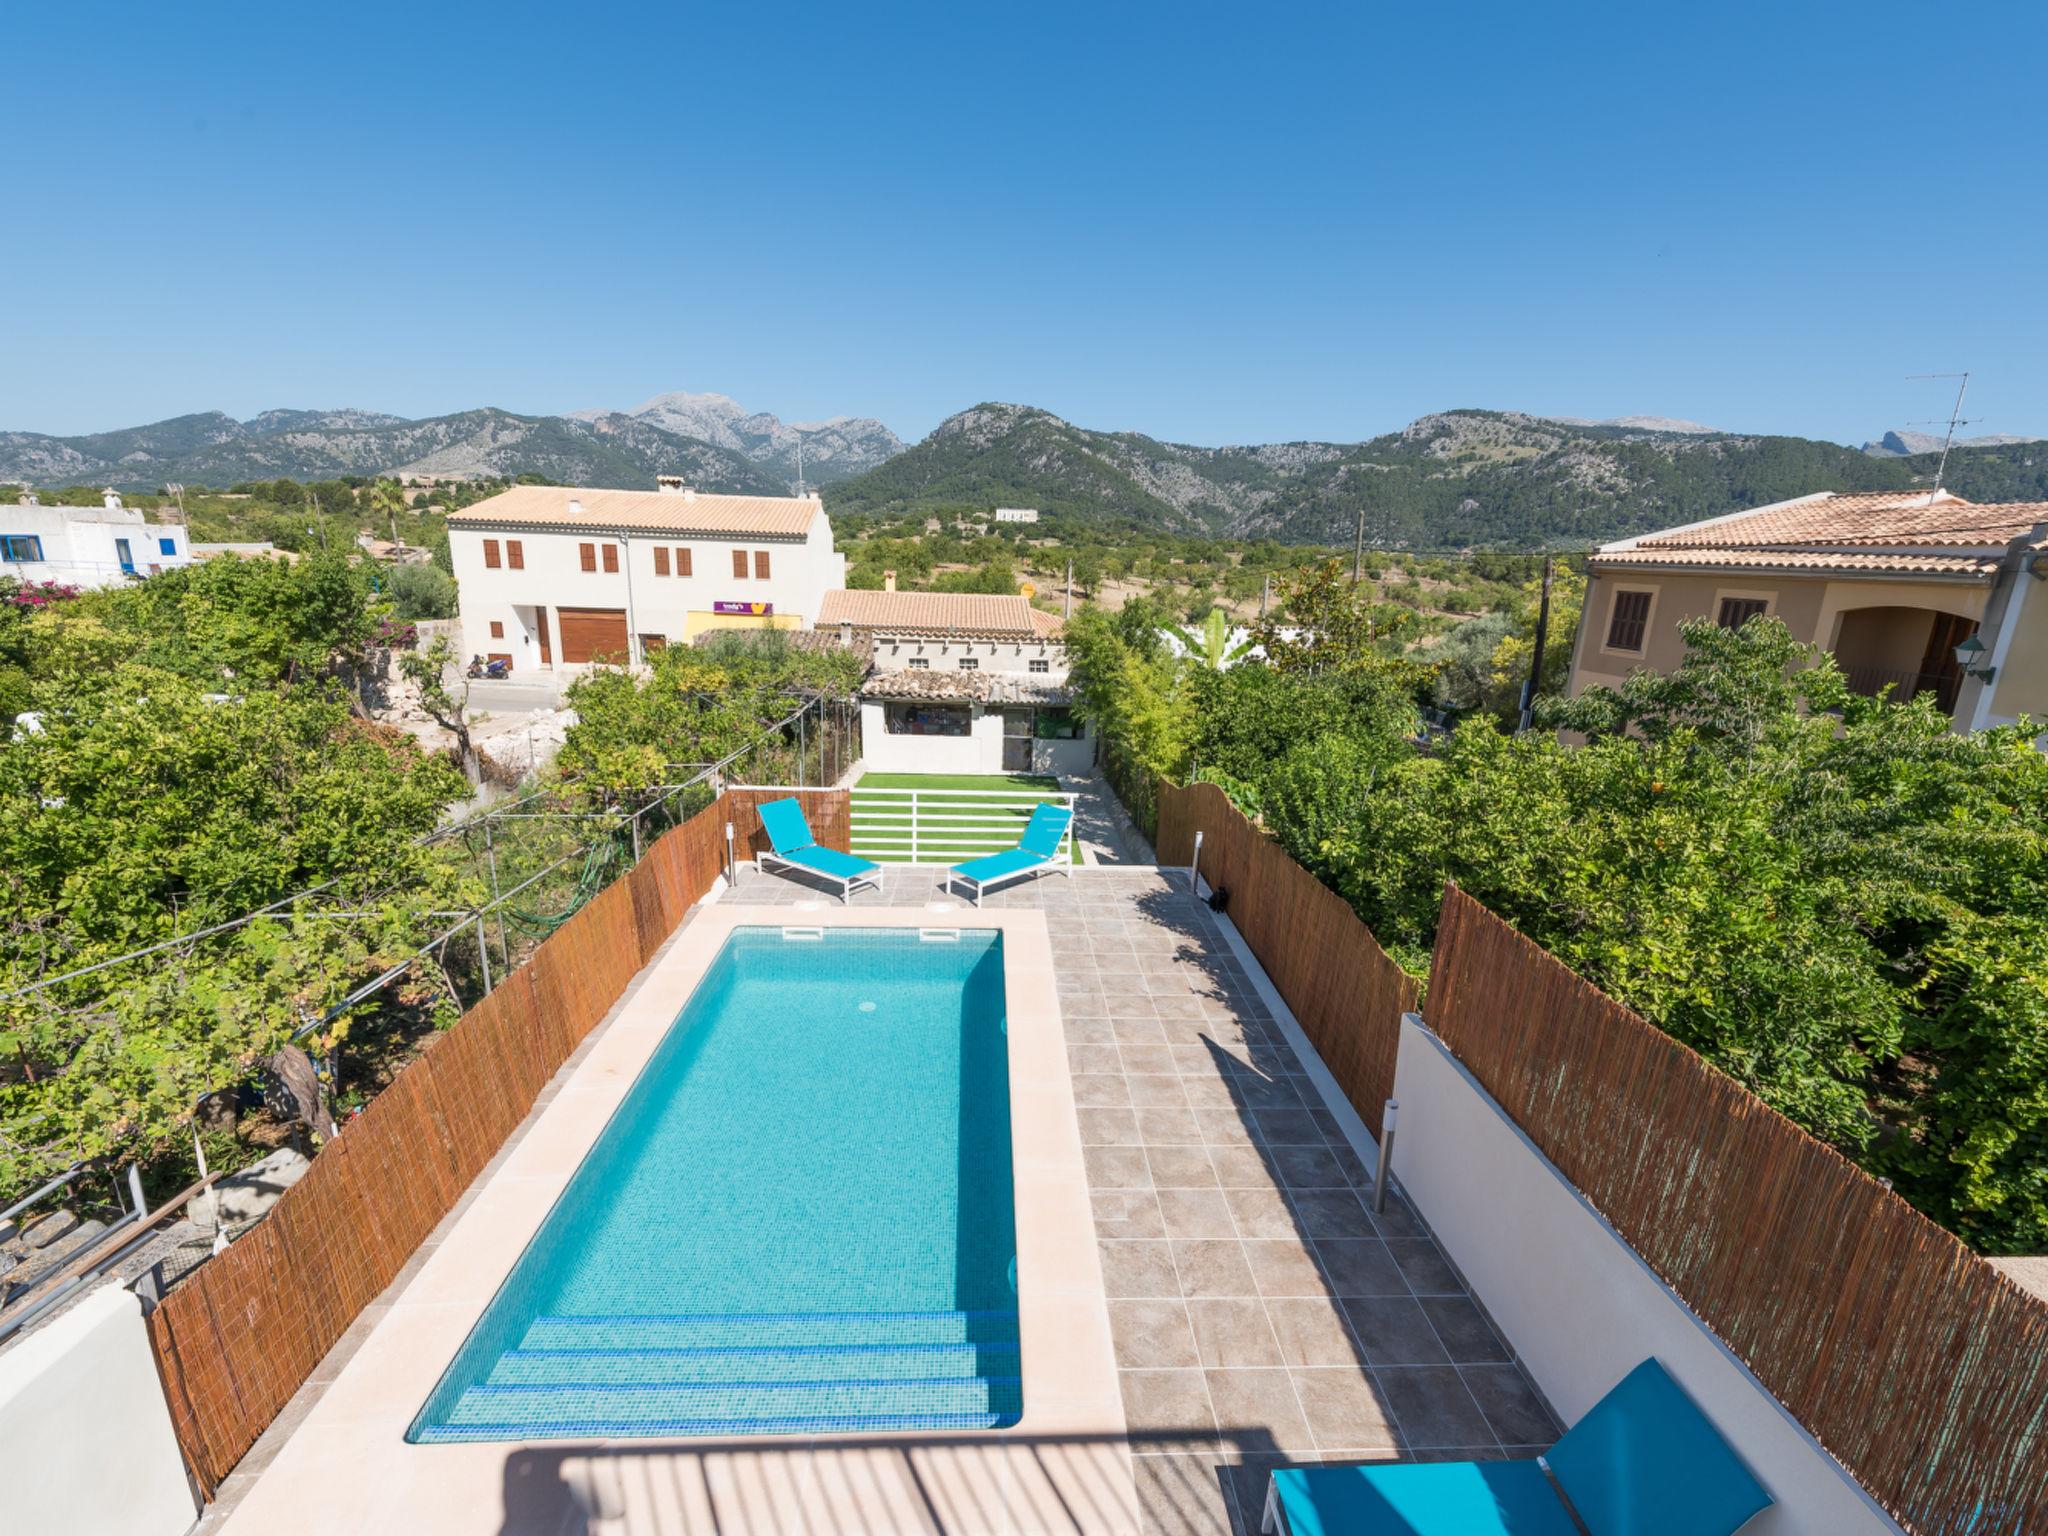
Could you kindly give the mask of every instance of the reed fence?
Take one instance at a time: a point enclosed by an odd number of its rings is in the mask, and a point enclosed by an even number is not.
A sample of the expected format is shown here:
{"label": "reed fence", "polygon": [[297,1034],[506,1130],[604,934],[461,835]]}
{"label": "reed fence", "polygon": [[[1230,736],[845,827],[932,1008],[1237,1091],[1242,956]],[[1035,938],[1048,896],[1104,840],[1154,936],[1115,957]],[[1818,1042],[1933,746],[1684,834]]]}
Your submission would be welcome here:
{"label": "reed fence", "polygon": [[1227,913],[1374,1136],[1379,1136],[1384,1102],[1392,1092],[1402,1013],[1416,1008],[1419,986],[1381,947],[1348,904],[1305,870],[1234,807],[1222,789],[1203,782],[1182,787],[1163,780],[1157,785],[1157,857],[1162,865],[1184,865],[1192,861],[1195,831],[1202,831],[1201,874],[1212,888],[1227,892]]}
{"label": "reed fence", "polygon": [[[601,892],[406,1068],[321,1153],[265,1220],[174,1290],[149,1317],[150,1334],[178,1440],[208,1498],[370,1301],[385,1289],[528,1113],[540,1091],[725,868],[725,822],[733,820],[738,856],[747,858],[760,829],[754,796],[730,793],[657,840],[631,872]],[[810,791],[802,795],[814,832],[844,850],[849,817],[845,791]]]}
{"label": "reed fence", "polygon": [[1933,1536],[2048,1531],[2048,1308],[1880,1183],[1639,1016],[1610,999],[1452,884],[1445,892],[1428,990],[1426,1022],[1527,1134],[1684,1301],[1904,1527]]}

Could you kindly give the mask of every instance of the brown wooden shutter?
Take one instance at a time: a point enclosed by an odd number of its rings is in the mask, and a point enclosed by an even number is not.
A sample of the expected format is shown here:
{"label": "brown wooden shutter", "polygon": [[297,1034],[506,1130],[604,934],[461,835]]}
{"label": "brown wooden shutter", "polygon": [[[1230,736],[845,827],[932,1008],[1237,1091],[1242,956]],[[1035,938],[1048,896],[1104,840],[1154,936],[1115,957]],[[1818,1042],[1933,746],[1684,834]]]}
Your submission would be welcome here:
{"label": "brown wooden shutter", "polygon": [[746,550],[734,549],[732,553],[733,574],[736,579],[745,580],[748,574],[748,565],[747,554]]}
{"label": "brown wooden shutter", "polygon": [[770,552],[763,550],[754,552],[754,574],[756,579],[765,580],[770,579]]}
{"label": "brown wooden shutter", "polygon": [[676,570],[678,575],[682,577],[689,577],[693,574],[691,550],[686,547],[679,547],[675,549]]}
{"label": "brown wooden shutter", "polygon": [[507,562],[511,569],[524,569],[523,550],[523,543],[518,540],[508,540],[505,547]]}
{"label": "brown wooden shutter", "polygon": [[504,639],[503,621],[491,621],[489,626],[491,638]]}
{"label": "brown wooden shutter", "polygon": [[616,545],[609,543],[602,545],[603,561],[603,567],[606,573],[615,573],[619,570],[618,557],[618,549]]}
{"label": "brown wooden shutter", "polygon": [[579,545],[580,561],[581,569],[586,572],[594,572],[597,568],[595,544],[585,542]]}
{"label": "brown wooden shutter", "polygon": [[670,563],[668,547],[656,546],[653,550],[653,568],[656,576],[665,577],[670,574]]}
{"label": "brown wooden shutter", "polygon": [[484,565],[491,570],[501,567],[499,542],[494,539],[484,539],[483,544]]}

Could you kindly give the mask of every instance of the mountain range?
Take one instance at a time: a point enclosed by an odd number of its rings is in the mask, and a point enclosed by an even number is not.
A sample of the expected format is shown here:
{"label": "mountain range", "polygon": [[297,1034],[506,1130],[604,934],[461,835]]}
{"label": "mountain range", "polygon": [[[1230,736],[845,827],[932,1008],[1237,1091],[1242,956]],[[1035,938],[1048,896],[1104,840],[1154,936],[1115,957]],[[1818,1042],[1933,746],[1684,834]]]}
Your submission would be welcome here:
{"label": "mountain range", "polygon": [[[1941,436],[1923,432],[1895,429],[1863,445],[1863,451],[1874,456],[1908,456],[1940,452],[1943,440]],[[1994,434],[1968,438],[1957,438],[1952,446],[1958,448],[2010,446],[2045,441],[2036,437],[2006,434]]]}
{"label": "mountain range", "polygon": [[[1099,524],[1173,528],[1187,533],[1349,545],[1362,527],[1369,543],[1409,547],[1575,545],[1693,521],[1824,489],[1903,489],[1929,482],[1932,458],[1878,458],[1845,446],[1799,438],[1718,433],[1690,423],[1570,422],[1512,412],[1458,409],[1420,417],[1399,432],[1352,444],[1317,442],[1211,448],[1162,442],[1139,434],[1091,431],[1032,407],[987,402],[950,417],[917,446],[830,490],[826,505],[837,514],[922,515],[1003,505],[1026,506]],[[1979,500],[2048,499],[2048,453],[2009,444],[1952,453],[1946,485]]]}
{"label": "mountain range", "polygon": [[[1362,443],[1311,441],[1212,448],[1081,427],[1034,406],[988,402],[954,414],[909,449],[879,420],[849,417],[792,425],[718,394],[666,393],[632,408],[535,417],[489,408],[418,420],[363,410],[270,410],[244,421],[213,411],[119,431],[68,437],[0,431],[0,484],[110,486],[148,492],[168,483],[226,486],[248,481],[390,474],[539,475],[556,484],[652,486],[657,473],[678,473],[703,490],[786,496],[801,475],[835,514],[906,517],[1024,505],[1083,524],[1348,546],[1361,528],[1370,543],[1410,547],[1575,545],[1695,520],[1822,489],[1901,489],[1929,482],[1935,462],[1909,434],[1886,433],[1884,453],[1794,437],[1723,433],[1691,421],[1635,416],[1596,422],[1478,409],[1440,411]],[[2048,500],[2048,452],[2029,439],[1991,439],[1962,444],[1951,454],[1944,484],[1975,500]]]}
{"label": "mountain range", "polygon": [[657,473],[679,473],[705,489],[761,495],[789,495],[798,478],[798,442],[802,443],[804,480],[813,487],[829,484],[880,464],[904,445],[878,420],[843,417],[815,425],[789,426],[770,413],[751,413],[722,395],[660,395],[631,412],[586,411],[567,416],[529,416],[490,407],[419,420],[363,410],[269,410],[242,422],[220,412],[199,413],[131,429],[69,437],[0,431],[0,482],[36,486],[86,484],[149,492],[169,483],[225,486],[248,481],[395,474],[490,475],[541,474],[555,483],[652,487]]}

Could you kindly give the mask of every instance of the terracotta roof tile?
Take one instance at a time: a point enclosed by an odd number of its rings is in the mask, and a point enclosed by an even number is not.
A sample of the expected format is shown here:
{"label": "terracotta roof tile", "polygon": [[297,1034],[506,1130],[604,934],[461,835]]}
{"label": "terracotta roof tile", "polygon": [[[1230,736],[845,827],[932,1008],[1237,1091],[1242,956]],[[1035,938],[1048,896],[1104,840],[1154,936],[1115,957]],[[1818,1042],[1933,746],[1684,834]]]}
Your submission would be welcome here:
{"label": "terracotta roof tile", "polygon": [[1594,569],[1631,568],[1730,568],[1808,572],[1915,574],[1947,576],[1987,577],[1999,564],[1996,556],[1953,556],[1938,554],[1899,554],[1864,551],[1819,551],[1776,549],[1639,548],[1601,553],[1593,558]]}
{"label": "terracotta roof tile", "polygon": [[1924,575],[1941,579],[1987,580],[2013,541],[2048,520],[2048,502],[1977,504],[1951,494],[1916,492],[1820,493],[1680,528],[1660,531],[1605,546],[1593,556],[1593,568],[1725,568],[1813,573]]}
{"label": "terracotta roof tile", "polygon": [[787,498],[549,486],[516,486],[449,515],[448,523],[456,527],[516,527],[551,526],[708,535],[739,535],[778,538],[803,538],[823,509],[814,498]]}
{"label": "terracotta roof tile", "polygon": [[1041,627],[1041,618],[1023,596],[863,590],[839,590],[825,592],[815,626],[822,629],[849,623],[856,628],[908,634],[969,634],[1013,638],[1045,638],[1058,633],[1059,620],[1050,614],[1041,616],[1054,626],[1050,631]]}
{"label": "terracotta roof tile", "polygon": [[893,700],[916,700],[1027,704],[1065,704],[1071,699],[1070,691],[1063,686],[995,672],[975,671],[904,669],[873,674],[861,685],[863,697]]}
{"label": "terracotta roof tile", "polygon": [[1932,500],[1925,492],[1820,494],[1697,525],[1650,534],[1633,541],[1636,547],[1774,547],[1933,546],[1949,548],[2003,547],[2036,523],[2048,519],[2048,503],[1976,504],[1944,492]]}

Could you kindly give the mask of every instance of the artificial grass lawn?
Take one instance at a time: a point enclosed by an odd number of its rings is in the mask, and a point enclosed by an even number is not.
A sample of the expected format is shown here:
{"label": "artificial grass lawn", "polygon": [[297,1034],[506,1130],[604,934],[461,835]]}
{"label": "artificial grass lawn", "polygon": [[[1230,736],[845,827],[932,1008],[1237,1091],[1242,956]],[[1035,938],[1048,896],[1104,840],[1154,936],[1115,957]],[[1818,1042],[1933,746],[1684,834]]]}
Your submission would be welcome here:
{"label": "artificial grass lawn", "polygon": [[[958,863],[979,855],[1014,847],[1031,810],[1024,796],[1060,789],[1057,779],[1046,775],[867,773],[854,785],[852,849],[856,854],[883,862],[909,862],[910,801],[882,792],[916,790],[979,790],[1011,793],[1017,801],[960,801],[947,808],[958,814],[975,814],[1000,821],[998,826],[925,824],[921,840],[924,856]],[[1084,862],[1077,842],[1072,845],[1073,863]]]}
{"label": "artificial grass lawn", "polygon": [[855,784],[854,789],[1002,790],[1060,790],[1059,780],[1050,776],[1026,774],[926,774],[869,772]]}

